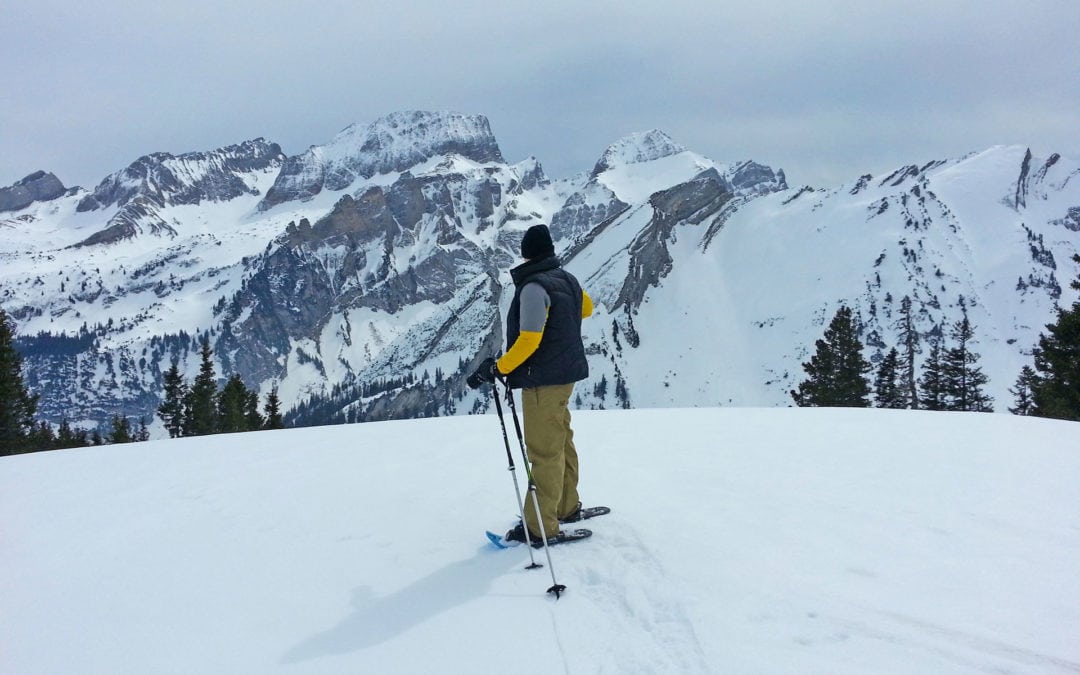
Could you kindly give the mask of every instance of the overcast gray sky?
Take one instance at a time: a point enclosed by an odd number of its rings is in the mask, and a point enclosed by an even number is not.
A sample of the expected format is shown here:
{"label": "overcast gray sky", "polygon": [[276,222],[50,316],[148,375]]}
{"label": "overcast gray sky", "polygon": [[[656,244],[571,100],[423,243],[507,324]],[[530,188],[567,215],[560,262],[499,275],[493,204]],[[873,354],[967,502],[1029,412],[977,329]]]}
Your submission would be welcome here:
{"label": "overcast gray sky", "polygon": [[908,0],[904,2],[784,0],[729,2],[448,1],[282,0],[86,0],[0,0],[0,187],[39,169],[52,170],[67,185],[90,187],[145,153],[206,150],[261,136],[279,143],[290,156],[328,141],[343,127],[404,109],[452,110],[487,115],[507,161],[536,155],[553,178],[590,168],[608,144],[633,131],[661,128],[682,144],[719,162],[752,159],[786,171],[790,184],[832,185],[906,164],[953,157],[998,144],[1028,144],[1035,154],[1080,157],[1080,8],[1078,0]]}

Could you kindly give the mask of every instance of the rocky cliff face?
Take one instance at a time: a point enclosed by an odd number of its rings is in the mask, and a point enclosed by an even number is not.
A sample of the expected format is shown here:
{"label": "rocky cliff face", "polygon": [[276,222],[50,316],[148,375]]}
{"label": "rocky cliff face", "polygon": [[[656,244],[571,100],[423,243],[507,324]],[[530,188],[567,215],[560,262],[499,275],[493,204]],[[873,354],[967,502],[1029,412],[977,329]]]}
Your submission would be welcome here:
{"label": "rocky cliff face", "polygon": [[788,189],[785,175],[782,170],[776,170],[752,161],[746,161],[737,164],[731,169],[727,178],[731,185],[734,192],[744,195],[758,196]]}
{"label": "rocky cliff face", "polygon": [[607,186],[592,182],[582,190],[574,193],[552,217],[550,227],[553,238],[573,242],[577,242],[605,222],[619,215],[629,208],[629,204],[622,201]]}
{"label": "rocky cliff face", "polygon": [[676,226],[680,224],[696,225],[717,215],[725,204],[734,197],[733,186],[722,178],[716,169],[709,169],[687,182],[653,194],[649,202],[653,214],[645,226],[633,239],[628,249],[629,269],[612,309],[624,309],[630,313],[643,302],[649,287],[656,287],[671,272],[674,261],[669,249]]}
{"label": "rocky cliff face", "polygon": [[50,201],[63,195],[68,191],[54,174],[42,171],[38,171],[27,176],[9,187],[0,188],[0,212],[18,211],[26,208],[36,202]]}
{"label": "rocky cliff face", "polygon": [[[339,371],[344,382],[356,383],[362,378],[390,380],[421,366],[427,360],[445,358],[447,340],[473,351],[492,339],[486,333],[497,310],[497,292],[492,302],[493,285],[501,265],[509,264],[512,255],[503,248],[501,222],[520,222],[519,228],[533,222],[528,214],[517,213],[505,196],[528,182],[539,185],[538,167],[476,166],[473,157],[416,174],[406,171],[389,185],[372,185],[341,197],[326,215],[316,220],[290,223],[268,252],[253,262],[251,273],[221,316],[237,349],[236,368],[260,380],[292,377],[298,369],[312,369],[325,377],[330,370]],[[440,319],[397,328],[381,334],[374,317],[391,317],[413,312],[418,308],[439,308]],[[471,309],[487,327],[483,334],[474,334],[476,325],[461,326],[459,316],[481,296],[488,298]],[[290,345],[306,345],[302,362],[290,358],[282,369],[281,356],[290,352]],[[395,411],[402,406],[388,403],[384,394],[368,404],[371,410]],[[462,378],[455,350],[454,362],[439,368],[449,378]],[[443,412],[453,407],[448,399],[436,407]]]}

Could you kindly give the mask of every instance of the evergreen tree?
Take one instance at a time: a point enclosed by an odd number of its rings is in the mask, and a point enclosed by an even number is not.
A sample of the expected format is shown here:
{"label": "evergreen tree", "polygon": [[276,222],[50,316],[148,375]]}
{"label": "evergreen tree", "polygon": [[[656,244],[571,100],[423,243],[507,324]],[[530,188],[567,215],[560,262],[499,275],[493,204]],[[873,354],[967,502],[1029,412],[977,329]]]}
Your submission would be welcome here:
{"label": "evergreen tree", "polygon": [[280,408],[280,401],[277,384],[275,382],[267,398],[264,409],[265,417],[264,428],[269,429],[284,429],[284,423]]}
{"label": "evergreen tree", "polygon": [[980,356],[971,349],[974,339],[974,330],[965,312],[962,319],[953,326],[951,334],[954,346],[944,352],[942,371],[946,410],[982,412],[992,412],[992,399],[982,391],[988,380],[986,376],[976,364]]}
{"label": "evergreen tree", "polygon": [[923,409],[936,411],[945,410],[945,397],[943,373],[943,356],[942,339],[939,328],[931,338],[929,353],[923,367],[923,373],[919,381],[919,385],[922,393],[919,397],[919,404]]}
{"label": "evergreen tree", "polygon": [[22,373],[22,360],[14,345],[14,327],[7,314],[0,308],[0,455],[6,455],[29,451],[35,449],[31,436],[35,431],[34,416],[36,412],[38,397],[29,393],[24,384]]}
{"label": "evergreen tree", "polygon": [[133,442],[130,423],[128,419],[115,413],[111,422],[111,429],[106,439],[107,443],[115,444],[128,443]]}
{"label": "evergreen tree", "polygon": [[[1033,388],[1034,409],[1033,414],[1038,416],[1080,421],[1080,301],[1076,301],[1069,310],[1059,309],[1056,323],[1046,325],[1048,333],[1040,335],[1038,347],[1034,351],[1035,368],[1039,376]],[[1080,277],[1072,282],[1071,287],[1080,291]],[[1080,255],[1073,255],[1073,261],[1080,264]]]}
{"label": "evergreen tree", "polygon": [[262,429],[265,421],[259,411],[259,399],[258,392],[253,390],[249,390],[246,398],[244,407],[245,421],[245,428],[249,431],[256,431]]}
{"label": "evergreen tree", "polygon": [[40,421],[34,429],[30,436],[30,447],[36,451],[42,451],[58,448],[56,435],[50,424],[44,421]]}
{"label": "evergreen tree", "polygon": [[218,431],[225,433],[248,431],[248,421],[246,416],[249,393],[239,374],[234,374],[228,380],[218,396]]}
{"label": "evergreen tree", "polygon": [[629,394],[625,382],[617,371],[616,377],[615,394],[620,406],[624,409],[631,409]]}
{"label": "evergreen tree", "polygon": [[877,407],[881,408],[902,409],[910,407],[902,377],[899,371],[900,365],[900,356],[897,349],[893,347],[882,360],[876,374],[874,388]]}
{"label": "evergreen tree", "polygon": [[1038,376],[1031,366],[1024,365],[1014,387],[1008,390],[1014,397],[1014,406],[1007,409],[1011,414],[1026,416],[1033,415],[1035,408],[1033,392],[1038,384]]}
{"label": "evergreen tree", "polygon": [[800,384],[797,390],[790,393],[798,406],[869,407],[870,386],[865,376],[872,368],[862,355],[863,346],[858,336],[850,308],[841,306],[825,331],[824,337],[816,342],[816,352],[809,362],[802,364],[809,378]]}
{"label": "evergreen tree", "polygon": [[150,441],[150,434],[145,417],[140,417],[138,430],[134,434],[134,440],[140,442]]}
{"label": "evergreen tree", "polygon": [[217,432],[219,428],[218,415],[216,377],[208,338],[204,338],[201,343],[201,362],[200,371],[185,397],[185,420],[183,434],[189,436],[209,435]]}
{"label": "evergreen tree", "polygon": [[80,445],[85,445],[85,437],[81,443],[66,417],[61,420],[57,434],[57,439],[56,448],[69,448],[76,447]]}
{"label": "evergreen tree", "polygon": [[917,408],[919,400],[917,388],[916,369],[916,355],[920,352],[918,332],[915,328],[912,312],[912,302],[910,296],[906,296],[901,300],[900,318],[898,326],[901,349],[898,370],[905,400],[908,404],[904,407]]}
{"label": "evergreen tree", "polygon": [[594,387],[594,396],[602,400],[606,398],[608,384],[606,379],[606,375],[602,375],[601,379]]}
{"label": "evergreen tree", "polygon": [[164,375],[164,398],[157,411],[158,416],[163,422],[171,438],[177,438],[183,434],[185,411],[184,400],[187,394],[187,385],[179,371],[177,362],[173,361],[172,366]]}

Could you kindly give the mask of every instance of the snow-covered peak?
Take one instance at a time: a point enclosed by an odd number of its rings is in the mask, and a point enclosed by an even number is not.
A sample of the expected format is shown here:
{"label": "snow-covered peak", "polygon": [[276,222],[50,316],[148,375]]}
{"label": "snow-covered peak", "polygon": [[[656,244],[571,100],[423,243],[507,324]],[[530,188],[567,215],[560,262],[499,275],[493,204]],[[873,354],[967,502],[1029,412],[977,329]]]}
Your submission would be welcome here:
{"label": "snow-covered peak", "polygon": [[635,132],[618,140],[607,148],[591,173],[594,177],[610,169],[623,165],[647,162],[678,154],[687,151],[685,147],[677,143],[662,131],[655,129],[645,132]]}
{"label": "snow-covered peak", "polygon": [[478,163],[503,162],[503,157],[485,116],[449,112],[403,111],[390,114],[367,125],[353,124],[341,131],[326,145],[312,147],[302,155],[290,157],[282,168],[280,175],[260,206],[264,210],[286,201],[309,199],[323,189],[343,190],[360,179],[367,179],[379,174],[404,171],[439,155],[458,155]]}
{"label": "snow-covered peak", "polygon": [[366,126],[353,124],[341,131],[323,150],[328,161],[356,159],[358,167],[369,167],[373,170],[393,170],[400,171],[436,155],[455,153],[480,162],[504,161],[487,119],[484,115],[467,115],[455,112],[399,111],[378,119]]}
{"label": "snow-covered peak", "polygon": [[511,167],[514,173],[520,177],[520,188],[526,190],[530,190],[540,186],[545,186],[550,182],[545,173],[542,166],[539,161],[535,156],[531,156],[526,159],[516,164]]}

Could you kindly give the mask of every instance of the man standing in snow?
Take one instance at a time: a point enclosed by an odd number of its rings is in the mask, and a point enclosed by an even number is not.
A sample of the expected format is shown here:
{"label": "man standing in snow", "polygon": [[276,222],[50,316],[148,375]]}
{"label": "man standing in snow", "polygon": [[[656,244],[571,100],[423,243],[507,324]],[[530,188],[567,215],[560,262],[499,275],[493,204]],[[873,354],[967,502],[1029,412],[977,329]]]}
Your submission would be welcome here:
{"label": "man standing in snow", "polygon": [[[559,520],[573,520],[581,506],[577,490],[578,462],[568,405],[575,382],[588,377],[588,366],[581,334],[581,321],[592,314],[593,304],[574,276],[561,267],[547,225],[534,225],[527,230],[521,241],[521,254],[526,262],[510,270],[516,292],[507,315],[507,351],[500,359],[487,358],[466,382],[474,388],[503,376],[511,388],[522,388],[524,435],[545,532],[550,539],[559,532]],[[534,509],[525,508],[525,522],[532,541],[541,541],[541,532]],[[507,534],[507,539],[525,542],[525,534],[520,524]]]}

